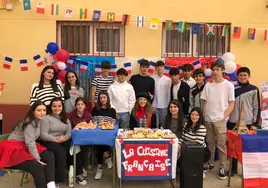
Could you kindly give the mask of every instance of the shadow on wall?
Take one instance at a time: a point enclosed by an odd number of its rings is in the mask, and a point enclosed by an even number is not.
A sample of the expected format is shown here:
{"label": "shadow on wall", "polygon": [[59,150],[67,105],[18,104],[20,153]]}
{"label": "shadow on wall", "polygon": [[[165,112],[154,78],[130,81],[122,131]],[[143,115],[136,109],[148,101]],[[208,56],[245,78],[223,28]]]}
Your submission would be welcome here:
{"label": "shadow on wall", "polygon": [[29,109],[29,105],[24,105],[0,104],[0,113],[4,114],[3,115],[2,128],[3,134],[8,133],[9,133],[12,131],[12,127],[20,120],[22,119],[25,114],[26,114]]}

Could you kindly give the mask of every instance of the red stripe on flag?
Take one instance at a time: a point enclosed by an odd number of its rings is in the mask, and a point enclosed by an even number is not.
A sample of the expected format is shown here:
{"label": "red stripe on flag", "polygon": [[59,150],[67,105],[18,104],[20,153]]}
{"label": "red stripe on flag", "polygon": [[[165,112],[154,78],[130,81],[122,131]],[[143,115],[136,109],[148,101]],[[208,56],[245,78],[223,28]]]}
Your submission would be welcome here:
{"label": "red stripe on flag", "polygon": [[268,178],[247,178],[249,179],[244,179],[244,188],[267,188],[268,186]]}

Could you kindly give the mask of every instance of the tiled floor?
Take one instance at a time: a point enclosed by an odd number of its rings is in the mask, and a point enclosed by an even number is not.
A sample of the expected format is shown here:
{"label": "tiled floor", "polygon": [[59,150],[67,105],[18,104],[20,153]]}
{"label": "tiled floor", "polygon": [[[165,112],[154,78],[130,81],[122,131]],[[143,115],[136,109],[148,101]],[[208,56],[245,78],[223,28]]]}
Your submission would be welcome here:
{"label": "tiled floor", "polygon": [[[94,174],[93,171],[88,171],[89,176],[87,178],[88,184],[85,186],[75,186],[78,188],[111,188],[112,186],[112,170],[106,171],[102,179],[100,180],[94,180],[93,178]],[[123,188],[171,188],[171,184],[167,181],[127,181],[123,182]],[[217,176],[217,170],[211,170],[213,171],[209,171],[206,173],[206,177],[204,180],[203,187],[206,188],[226,188],[227,186],[227,179],[225,180],[219,180]],[[232,179],[231,184],[231,188],[241,188],[241,170],[239,167],[239,175],[234,176]],[[13,174],[12,177],[13,184],[13,188],[19,188],[20,178],[21,180],[21,174]],[[8,180],[8,176],[6,175],[1,177],[0,178],[0,188],[9,188]],[[23,185],[24,188],[34,188],[32,177],[29,174],[29,183]],[[68,188],[67,184],[65,185],[61,185],[60,188]],[[179,187],[179,183],[177,181],[177,187]]]}

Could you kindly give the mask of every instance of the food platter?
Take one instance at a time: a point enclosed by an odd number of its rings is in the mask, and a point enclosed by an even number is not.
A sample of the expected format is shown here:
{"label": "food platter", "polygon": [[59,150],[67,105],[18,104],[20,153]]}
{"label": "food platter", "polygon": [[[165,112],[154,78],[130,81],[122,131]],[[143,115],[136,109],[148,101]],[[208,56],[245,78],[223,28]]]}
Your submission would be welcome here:
{"label": "food platter", "polygon": [[169,130],[167,129],[159,129],[141,128],[136,128],[133,130],[121,130],[118,132],[117,139],[173,139],[177,138],[176,135]]}

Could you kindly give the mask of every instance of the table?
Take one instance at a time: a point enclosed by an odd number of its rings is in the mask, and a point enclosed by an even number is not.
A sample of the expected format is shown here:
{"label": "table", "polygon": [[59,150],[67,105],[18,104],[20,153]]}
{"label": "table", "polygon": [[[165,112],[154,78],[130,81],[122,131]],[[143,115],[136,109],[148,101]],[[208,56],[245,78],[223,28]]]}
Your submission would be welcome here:
{"label": "table", "polygon": [[[268,188],[268,176],[267,178],[268,171],[268,136],[253,135],[245,134],[238,134],[232,131],[228,131],[228,155],[232,158],[237,158],[242,165],[243,173],[242,181],[242,185],[244,188],[248,188],[252,187],[257,188]],[[228,187],[230,187],[231,179],[230,173],[229,173],[228,180]],[[229,172],[231,167],[232,162],[230,162]]]}
{"label": "table", "polygon": [[122,180],[173,180],[172,186],[176,188],[176,169],[178,153],[178,138],[174,139],[116,139],[116,148],[117,170],[118,176],[120,180],[120,188],[122,187]]}
{"label": "table", "polygon": [[90,130],[72,130],[72,144],[74,147],[73,151],[74,155],[74,170],[73,174],[74,182],[74,186],[75,188],[76,180],[76,152],[77,146],[84,145],[107,145],[113,147],[113,166],[114,164],[113,171],[113,188],[115,188],[116,184],[115,175],[115,171],[116,167],[115,162],[115,148],[114,150],[116,136],[117,136],[118,129],[118,125],[115,125],[115,129],[113,130],[103,130],[99,128],[99,126],[96,127],[96,129]]}

